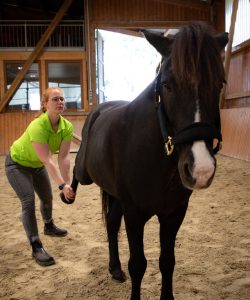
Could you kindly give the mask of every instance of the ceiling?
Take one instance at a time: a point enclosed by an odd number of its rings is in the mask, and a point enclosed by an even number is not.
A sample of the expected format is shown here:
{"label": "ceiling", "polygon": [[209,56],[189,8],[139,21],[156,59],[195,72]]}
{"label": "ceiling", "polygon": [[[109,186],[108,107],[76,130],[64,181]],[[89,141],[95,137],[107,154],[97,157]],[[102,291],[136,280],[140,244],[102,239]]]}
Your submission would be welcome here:
{"label": "ceiling", "polygon": [[[3,20],[49,20],[53,19],[59,9],[65,0],[0,0],[0,21]],[[74,0],[74,1],[64,17],[65,20],[75,20],[84,19],[84,0]],[[205,2],[210,5],[219,0],[195,0],[198,2]],[[169,0],[160,0],[172,3],[175,2],[183,3],[185,0],[175,0],[177,1]]]}
{"label": "ceiling", "polygon": [[[64,1],[65,0],[0,0],[0,20],[52,20],[60,8]],[[64,17],[64,21],[65,20],[83,19],[84,13],[84,0],[74,0],[74,1],[68,10]]]}

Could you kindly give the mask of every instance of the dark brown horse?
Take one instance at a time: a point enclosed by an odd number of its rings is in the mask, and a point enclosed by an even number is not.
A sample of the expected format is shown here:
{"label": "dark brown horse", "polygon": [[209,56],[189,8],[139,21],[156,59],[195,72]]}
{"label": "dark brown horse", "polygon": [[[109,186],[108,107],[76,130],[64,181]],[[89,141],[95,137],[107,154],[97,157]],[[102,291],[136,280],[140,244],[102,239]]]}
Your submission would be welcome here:
{"label": "dark brown horse", "polygon": [[219,106],[219,96],[224,80],[224,72],[220,54],[227,42],[227,34],[215,35],[208,26],[202,23],[194,23],[183,26],[174,38],[165,37],[148,32],[144,32],[145,38],[162,54],[162,62],[156,79],[132,102],[121,101],[107,102],[100,105],[91,112],[86,121],[82,133],[82,142],[75,162],[73,186],[75,190],[78,182],[84,185],[94,182],[103,190],[103,207],[106,221],[109,244],[109,270],[113,278],[121,282],[125,280],[125,275],[122,270],[119,258],[117,235],[123,215],[124,217],[130,252],[128,267],[132,285],[131,300],[140,299],[140,285],[148,263],[144,254],[143,239],[144,225],[153,215],[157,215],[160,223],[160,251],[159,265],[162,277],[161,299],[173,299],[172,280],[175,262],[174,250],[176,235],[184,218],[192,190],[206,188],[211,184],[216,168],[216,161],[214,155],[218,150],[221,140]]}

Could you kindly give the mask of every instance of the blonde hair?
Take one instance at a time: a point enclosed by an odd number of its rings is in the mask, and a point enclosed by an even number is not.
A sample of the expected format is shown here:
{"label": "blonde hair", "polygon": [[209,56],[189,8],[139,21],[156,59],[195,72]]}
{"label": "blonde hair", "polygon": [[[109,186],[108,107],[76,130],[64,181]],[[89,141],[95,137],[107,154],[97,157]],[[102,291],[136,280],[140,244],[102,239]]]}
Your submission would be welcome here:
{"label": "blonde hair", "polygon": [[40,114],[46,112],[46,108],[45,104],[48,102],[49,98],[50,95],[53,91],[58,90],[62,93],[63,93],[63,90],[59,87],[50,87],[46,89],[42,97],[41,101]]}

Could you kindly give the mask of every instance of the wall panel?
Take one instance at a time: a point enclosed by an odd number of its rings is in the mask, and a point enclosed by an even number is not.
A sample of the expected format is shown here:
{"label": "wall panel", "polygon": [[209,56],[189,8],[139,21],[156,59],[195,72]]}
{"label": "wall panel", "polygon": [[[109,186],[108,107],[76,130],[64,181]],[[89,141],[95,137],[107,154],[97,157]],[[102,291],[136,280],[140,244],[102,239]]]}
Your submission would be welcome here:
{"label": "wall panel", "polygon": [[[86,111],[90,110],[89,109],[87,95],[87,83],[86,55],[85,51],[53,51],[55,52],[44,51],[39,57],[39,59],[35,62],[38,62],[40,66],[40,87],[41,95],[47,87],[47,75],[46,66],[47,62],[70,62],[75,61],[80,62],[81,66],[81,71],[82,93],[82,108]],[[8,62],[16,62],[25,61],[29,58],[30,52],[20,51],[0,51],[0,104],[3,99],[4,95],[6,91],[6,80],[4,71],[5,69],[4,64]]]}
{"label": "wall panel", "polygon": [[[236,108],[234,109],[225,109],[221,110],[223,142],[223,147],[220,153],[229,156],[248,161],[250,161],[250,120],[250,108]],[[34,119],[37,112],[28,112],[23,113],[14,112],[8,113],[0,114],[0,155],[5,155],[13,141],[19,137],[30,122]],[[79,136],[81,135],[82,128],[87,115],[74,115],[66,114],[65,117],[73,123],[74,129],[74,133]],[[77,151],[79,147],[79,143],[72,143],[71,151]]]}
{"label": "wall panel", "polygon": [[222,154],[232,157],[248,161],[250,161],[250,107],[245,108],[223,109],[221,112],[222,128],[223,142],[223,146],[220,152]]}
{"label": "wall panel", "polygon": [[[12,112],[0,114],[0,155],[4,155],[8,152],[10,147],[14,140],[16,140],[24,131],[28,125],[36,116],[38,112]],[[82,127],[87,116],[82,114],[75,115],[77,114],[69,114],[69,113],[65,115],[65,118],[72,122],[74,129],[74,133],[81,136]],[[73,142],[70,150],[75,151],[79,148],[79,143]]]}
{"label": "wall panel", "polygon": [[21,135],[27,126],[34,118],[37,113],[32,112],[30,113],[14,112],[12,113],[6,113],[0,114],[0,155],[5,155],[8,151],[10,146],[13,142],[16,139]]}
{"label": "wall panel", "polygon": [[242,107],[250,107],[250,40],[234,48],[232,54],[231,58],[226,90],[225,97],[225,108]]}
{"label": "wall panel", "polygon": [[167,24],[179,24],[191,20],[210,20],[210,7],[206,3],[188,0],[186,1],[168,1],[146,0],[120,1],[120,0],[97,0],[93,1],[88,1],[90,19],[89,20],[91,25],[97,27],[109,26],[114,27],[128,27],[130,26],[134,28],[147,25],[152,27],[163,26]]}
{"label": "wall panel", "polygon": [[[96,1],[86,0],[85,5],[85,9],[86,29],[89,33],[89,40],[86,41],[87,52],[90,54],[88,68],[88,72],[90,76],[89,80],[91,87],[89,94],[94,96],[92,97],[90,102],[95,106],[97,102],[96,94],[92,91],[96,91],[96,86],[95,45],[95,29],[127,29],[160,28],[172,28],[179,27],[189,21],[194,20],[206,21],[208,22],[215,21],[215,16],[218,16],[217,10],[224,11],[224,0],[219,1],[221,5],[214,4],[212,9],[209,3],[204,1],[190,0],[128,0],[124,1],[116,0],[94,0]],[[220,21],[216,20],[216,26],[221,26],[224,22],[224,14],[220,16]],[[216,28],[220,31],[224,30],[224,28]]]}

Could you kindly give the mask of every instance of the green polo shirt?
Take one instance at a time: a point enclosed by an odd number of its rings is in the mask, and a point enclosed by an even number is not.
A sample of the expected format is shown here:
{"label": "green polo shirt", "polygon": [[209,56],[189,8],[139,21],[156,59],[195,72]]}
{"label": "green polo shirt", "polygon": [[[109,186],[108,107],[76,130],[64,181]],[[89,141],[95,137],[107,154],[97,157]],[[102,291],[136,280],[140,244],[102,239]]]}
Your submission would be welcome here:
{"label": "green polo shirt", "polygon": [[57,132],[53,131],[47,112],[45,112],[37,118],[31,122],[21,137],[13,143],[10,149],[10,154],[12,159],[20,165],[35,168],[39,168],[43,166],[43,163],[39,159],[33,147],[32,142],[47,143],[50,150],[52,154],[59,150],[62,140],[71,141],[73,134],[73,125],[67,120],[61,116],[60,117],[59,124]]}

